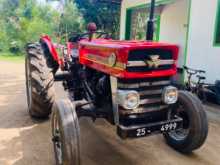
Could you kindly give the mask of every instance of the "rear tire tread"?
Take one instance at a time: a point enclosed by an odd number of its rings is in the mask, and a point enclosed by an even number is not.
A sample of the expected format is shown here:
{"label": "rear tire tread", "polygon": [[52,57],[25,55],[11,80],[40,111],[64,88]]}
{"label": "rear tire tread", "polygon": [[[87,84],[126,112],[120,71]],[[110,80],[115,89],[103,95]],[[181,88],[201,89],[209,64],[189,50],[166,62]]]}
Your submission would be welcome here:
{"label": "rear tire tread", "polygon": [[29,64],[26,64],[30,71],[30,78],[32,86],[31,95],[32,95],[32,99],[31,101],[32,103],[29,108],[30,115],[33,117],[40,118],[46,118],[50,115],[52,107],[54,103],[55,97],[53,83],[54,85],[53,69],[48,66],[47,63],[45,55],[41,46],[38,42],[34,44],[29,44],[26,49],[27,53],[26,62]]}

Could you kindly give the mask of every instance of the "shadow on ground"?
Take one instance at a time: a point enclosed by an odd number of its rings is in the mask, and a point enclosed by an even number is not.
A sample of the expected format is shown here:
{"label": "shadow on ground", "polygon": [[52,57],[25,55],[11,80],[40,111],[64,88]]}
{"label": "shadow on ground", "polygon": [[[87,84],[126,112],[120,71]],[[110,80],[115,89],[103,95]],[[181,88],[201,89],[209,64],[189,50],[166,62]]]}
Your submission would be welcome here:
{"label": "shadow on ground", "polygon": [[[210,131],[208,139],[205,145],[201,149],[190,155],[183,155],[175,151],[166,145],[162,136],[161,135],[135,140],[127,140],[123,141],[116,136],[116,132],[114,128],[103,120],[98,120],[94,123],[90,120],[85,118],[80,120],[81,132],[82,156],[82,161],[83,165],[160,165],[218,165],[220,161],[219,152],[220,154],[220,131],[219,124],[215,122],[210,123]],[[24,74],[23,69],[20,69],[21,71],[5,73],[0,72],[0,165],[55,165],[51,140],[50,125],[50,121],[41,121],[41,122],[30,119],[27,111],[25,91]],[[56,90],[59,97],[65,97],[63,90],[59,85]],[[4,65],[0,65],[0,70],[4,70]],[[19,66],[15,66],[22,68],[23,65]]]}

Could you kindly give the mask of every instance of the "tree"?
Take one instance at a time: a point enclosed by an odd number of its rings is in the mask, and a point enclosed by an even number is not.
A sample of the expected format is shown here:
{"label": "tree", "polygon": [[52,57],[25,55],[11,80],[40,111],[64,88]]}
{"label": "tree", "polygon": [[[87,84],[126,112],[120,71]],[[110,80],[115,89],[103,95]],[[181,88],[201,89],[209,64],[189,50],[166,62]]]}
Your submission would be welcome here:
{"label": "tree", "polygon": [[66,1],[62,11],[57,11],[49,5],[45,4],[41,4],[36,0],[0,0],[0,51],[4,51],[13,50],[13,52],[18,51],[18,53],[24,50],[26,43],[31,42],[37,42],[42,34],[46,34],[50,35],[54,39],[56,39],[58,33],[63,35],[63,34],[74,31],[77,32],[83,31],[84,27],[84,22],[83,18],[75,5],[71,3]]}
{"label": "tree", "polygon": [[42,34],[47,34],[51,36],[55,39],[54,35],[61,31],[61,33],[67,30],[67,32],[75,30],[78,31],[83,28],[83,19],[78,11],[77,7],[70,5],[66,5],[62,14],[63,16],[62,18],[60,17],[61,13],[50,6],[46,5],[41,5],[35,0],[0,0],[0,51],[5,51],[12,50],[15,54],[15,49],[18,53],[24,50],[26,43],[31,42],[37,42]]}
{"label": "tree", "polygon": [[3,51],[3,50],[8,48],[10,44],[10,36],[13,35],[17,34],[18,31],[17,30],[18,25],[17,22],[18,20],[15,11],[18,7],[19,5],[18,0],[1,0],[0,7],[0,27],[1,25],[0,34],[0,50]]}
{"label": "tree", "polygon": [[28,42],[34,42],[38,41],[40,36],[44,34],[52,35],[58,27],[57,23],[59,20],[59,13],[54,10],[50,8],[51,7],[46,5],[44,6],[39,6],[36,2],[35,0],[23,0],[23,3],[20,3],[19,9],[17,10],[17,14],[19,17],[19,26],[20,32],[18,36],[19,40],[21,40],[23,44],[22,46]]}
{"label": "tree", "polygon": [[107,3],[101,3],[96,0],[75,0],[75,2],[77,5],[84,18],[86,23],[93,22],[95,22],[100,30],[113,34],[114,39],[115,38],[118,38],[119,31],[120,11],[120,6],[118,5],[113,5],[111,2]]}
{"label": "tree", "polygon": [[82,32],[85,28],[85,23],[83,18],[81,14],[78,10],[78,9],[74,3],[70,2],[66,2],[64,6],[64,10],[62,14],[61,14],[59,27],[59,31],[62,35],[63,34],[70,32]]}

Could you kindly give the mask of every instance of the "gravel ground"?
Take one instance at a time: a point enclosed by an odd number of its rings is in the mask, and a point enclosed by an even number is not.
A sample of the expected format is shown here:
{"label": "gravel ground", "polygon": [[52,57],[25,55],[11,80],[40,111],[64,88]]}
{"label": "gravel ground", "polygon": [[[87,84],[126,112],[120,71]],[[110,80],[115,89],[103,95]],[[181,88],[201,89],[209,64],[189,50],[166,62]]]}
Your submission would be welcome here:
{"label": "gravel ground", "polygon": [[[220,127],[220,107],[206,106],[210,120],[210,130],[207,142],[202,148],[189,155],[183,155],[175,151],[166,145],[162,136],[154,136],[136,140],[121,141],[115,134],[115,129],[103,120],[98,120],[94,123],[88,119],[84,119],[80,121],[82,142],[82,157],[83,165],[168,165],[220,165]],[[0,61],[0,165],[50,165],[54,164],[53,148],[52,147],[49,121],[34,121],[28,116],[25,92],[24,73],[24,63],[12,63]],[[66,97],[59,83],[56,87],[58,97]]]}

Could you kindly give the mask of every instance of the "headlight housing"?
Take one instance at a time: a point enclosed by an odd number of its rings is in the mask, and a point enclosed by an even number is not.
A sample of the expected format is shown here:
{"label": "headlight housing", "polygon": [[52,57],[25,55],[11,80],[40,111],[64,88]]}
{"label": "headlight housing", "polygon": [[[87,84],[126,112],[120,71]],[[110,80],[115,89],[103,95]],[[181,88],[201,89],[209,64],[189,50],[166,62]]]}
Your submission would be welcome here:
{"label": "headlight housing", "polygon": [[117,59],[117,57],[115,53],[112,53],[108,58],[108,63],[111,67],[115,66]]}
{"label": "headlight housing", "polygon": [[177,102],[178,98],[178,92],[177,88],[172,86],[169,86],[164,88],[162,98],[164,103],[169,104],[173,104]]}
{"label": "headlight housing", "polygon": [[139,106],[140,102],[140,97],[138,93],[139,92],[134,91],[130,91],[118,90],[117,94],[117,98],[118,104],[124,108],[124,109],[131,110],[135,109]]}

